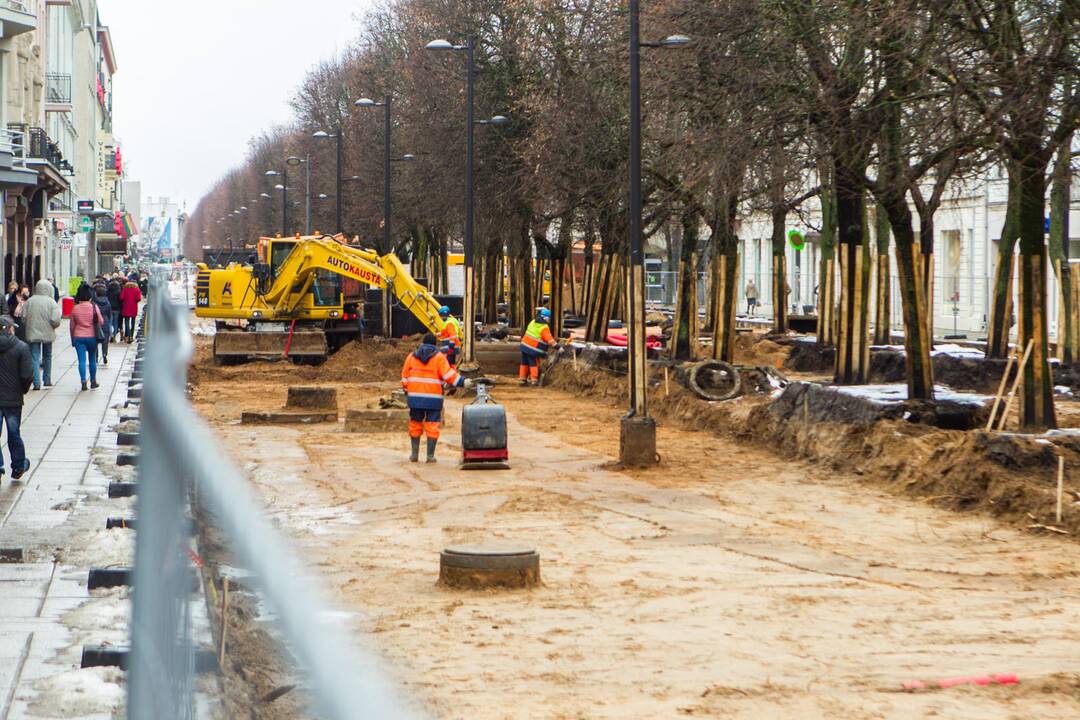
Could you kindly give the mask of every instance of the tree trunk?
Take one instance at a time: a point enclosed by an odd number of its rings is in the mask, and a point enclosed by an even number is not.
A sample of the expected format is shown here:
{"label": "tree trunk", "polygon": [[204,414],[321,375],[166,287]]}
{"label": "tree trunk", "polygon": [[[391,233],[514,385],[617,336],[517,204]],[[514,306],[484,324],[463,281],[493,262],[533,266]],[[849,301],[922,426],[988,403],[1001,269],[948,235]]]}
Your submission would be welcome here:
{"label": "tree trunk", "polygon": [[868,276],[869,266],[864,235],[865,211],[865,196],[862,184],[865,168],[849,168],[837,164],[836,176],[839,264],[840,270],[840,303],[838,323],[836,363],[834,377],[836,384],[847,385],[867,384],[869,376],[868,308]]}
{"label": "tree trunk", "polygon": [[931,339],[933,338],[934,328],[935,267],[934,222],[933,215],[925,217],[920,216],[919,252],[921,264],[922,281],[925,297],[925,310]]}
{"label": "tree trunk", "polygon": [[779,205],[774,205],[771,214],[772,226],[771,230],[772,272],[773,332],[779,334],[786,333],[788,329],[788,283],[787,278],[785,225],[787,212],[786,207]]}
{"label": "tree trunk", "polygon": [[819,344],[831,346],[836,342],[836,229],[836,206],[834,189],[827,185],[823,190],[821,196],[823,225],[821,235],[817,307],[818,315],[817,339]]}
{"label": "tree trunk", "polygon": [[616,255],[602,252],[594,270],[595,281],[591,293],[592,303],[588,310],[587,339],[592,342],[606,342],[614,304],[615,297],[622,289],[618,282],[618,269],[620,264]]}
{"label": "tree trunk", "polygon": [[1060,307],[1058,325],[1058,354],[1063,363],[1069,364],[1080,360],[1080,334],[1077,329],[1080,318],[1080,300],[1076,293],[1078,276],[1069,261],[1070,257],[1069,239],[1070,235],[1070,196],[1073,173],[1071,167],[1072,135],[1070,134],[1059,149],[1052,176],[1050,223],[1050,256],[1054,262],[1060,290]]}
{"label": "tree trunk", "polygon": [[1015,267],[1014,247],[1019,237],[1019,189],[1016,182],[1020,172],[1010,165],[1007,210],[1001,237],[999,241],[994,273],[986,354],[987,358],[998,359],[1005,359],[1008,355],[1011,328],[1013,324],[1013,278]]}
{"label": "tree trunk", "polygon": [[712,287],[710,300],[714,339],[712,353],[714,359],[730,363],[734,361],[736,330],[736,317],[739,279],[738,272],[738,237],[735,231],[738,198],[730,196],[723,199],[713,237]]}
{"label": "tree trunk", "polygon": [[1052,377],[1049,365],[1049,346],[1046,310],[1048,301],[1046,284],[1047,250],[1044,238],[1044,220],[1046,187],[1045,164],[1040,162],[1036,152],[1028,152],[1020,165],[1022,172],[1019,182],[1020,265],[1019,272],[1019,328],[1020,346],[1026,348],[1028,341],[1034,342],[1030,358],[1024,369],[1020,395],[1020,425],[1026,429],[1056,428]]}
{"label": "tree trunk", "polygon": [[679,255],[677,285],[674,316],[669,354],[672,359],[683,360],[692,360],[696,355],[698,344],[697,326],[698,322],[697,303],[697,282],[696,265],[694,256],[699,242],[699,218],[697,213],[686,209],[682,216],[682,236]]}
{"label": "tree trunk", "polygon": [[932,341],[929,330],[930,326],[925,308],[925,289],[922,284],[924,278],[918,242],[914,238],[913,219],[904,194],[890,196],[879,206],[888,219],[894,236],[904,328],[905,370],[909,399],[933,400],[934,396],[933,368],[931,359]]}
{"label": "tree trunk", "polygon": [[890,247],[890,227],[888,214],[883,206],[879,203],[876,207],[876,243],[877,253],[875,295],[875,316],[873,342],[877,345],[889,345],[891,341],[891,286],[889,253]]}

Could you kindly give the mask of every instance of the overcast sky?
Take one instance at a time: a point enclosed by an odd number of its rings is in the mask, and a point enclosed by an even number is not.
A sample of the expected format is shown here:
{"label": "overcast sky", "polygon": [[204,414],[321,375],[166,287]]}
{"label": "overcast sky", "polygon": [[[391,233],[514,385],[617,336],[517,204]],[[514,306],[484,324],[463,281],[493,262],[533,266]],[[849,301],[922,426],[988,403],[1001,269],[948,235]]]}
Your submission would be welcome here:
{"label": "overcast sky", "polygon": [[98,0],[102,23],[110,27],[118,65],[114,89],[114,132],[123,145],[127,179],[142,180],[143,196],[165,196],[187,202],[189,213],[212,182],[243,160],[249,139],[268,126],[290,119],[289,98],[313,63],[336,54],[357,35],[359,16],[372,0],[185,0],[177,4],[143,0]]}

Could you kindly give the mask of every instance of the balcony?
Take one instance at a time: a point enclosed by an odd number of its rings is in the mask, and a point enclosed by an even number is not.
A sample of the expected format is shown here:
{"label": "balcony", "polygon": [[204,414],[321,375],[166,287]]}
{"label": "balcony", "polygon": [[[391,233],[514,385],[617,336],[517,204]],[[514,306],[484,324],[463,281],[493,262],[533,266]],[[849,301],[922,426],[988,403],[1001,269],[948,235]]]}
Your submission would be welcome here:
{"label": "balcony", "polygon": [[0,0],[0,24],[3,30],[3,37],[8,38],[34,31],[37,27],[36,0]]}
{"label": "balcony", "polygon": [[70,106],[72,103],[72,75],[64,73],[47,73],[47,103],[51,104],[66,105]]}
{"label": "balcony", "polygon": [[14,164],[18,167],[22,167],[39,172],[39,183],[53,193],[64,192],[69,186],[69,181],[63,176],[75,173],[72,166],[64,159],[59,147],[42,128],[13,124],[8,126],[7,135],[11,140],[11,146],[13,150]]}

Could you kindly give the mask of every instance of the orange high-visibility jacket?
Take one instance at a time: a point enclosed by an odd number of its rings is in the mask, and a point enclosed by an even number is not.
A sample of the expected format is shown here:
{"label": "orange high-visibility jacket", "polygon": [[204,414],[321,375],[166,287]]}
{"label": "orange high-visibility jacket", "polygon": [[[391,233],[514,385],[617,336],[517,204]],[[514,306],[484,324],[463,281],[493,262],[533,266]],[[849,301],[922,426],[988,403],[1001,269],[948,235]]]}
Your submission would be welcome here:
{"label": "orange high-visibility jacket", "polygon": [[535,320],[530,323],[521,339],[520,348],[524,354],[535,356],[541,356],[546,355],[551,345],[555,344],[555,340],[548,325],[539,321]]}
{"label": "orange high-visibility jacket", "polygon": [[443,384],[462,387],[464,379],[449,363],[445,354],[440,352],[432,345],[421,345],[419,349],[407,357],[402,370],[401,383],[407,393],[409,407],[414,409],[439,410],[443,407]]}

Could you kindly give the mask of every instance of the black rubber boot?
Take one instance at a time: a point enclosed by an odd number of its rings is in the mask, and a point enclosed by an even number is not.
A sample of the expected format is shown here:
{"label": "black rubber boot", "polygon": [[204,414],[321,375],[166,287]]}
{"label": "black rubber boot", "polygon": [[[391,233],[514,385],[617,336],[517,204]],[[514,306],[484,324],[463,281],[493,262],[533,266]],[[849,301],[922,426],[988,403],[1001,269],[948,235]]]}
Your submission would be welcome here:
{"label": "black rubber boot", "polygon": [[437,439],[427,438],[427,456],[426,463],[436,463],[435,451],[438,441]]}
{"label": "black rubber boot", "polygon": [[417,463],[419,460],[420,438],[410,438],[411,446],[410,462]]}

